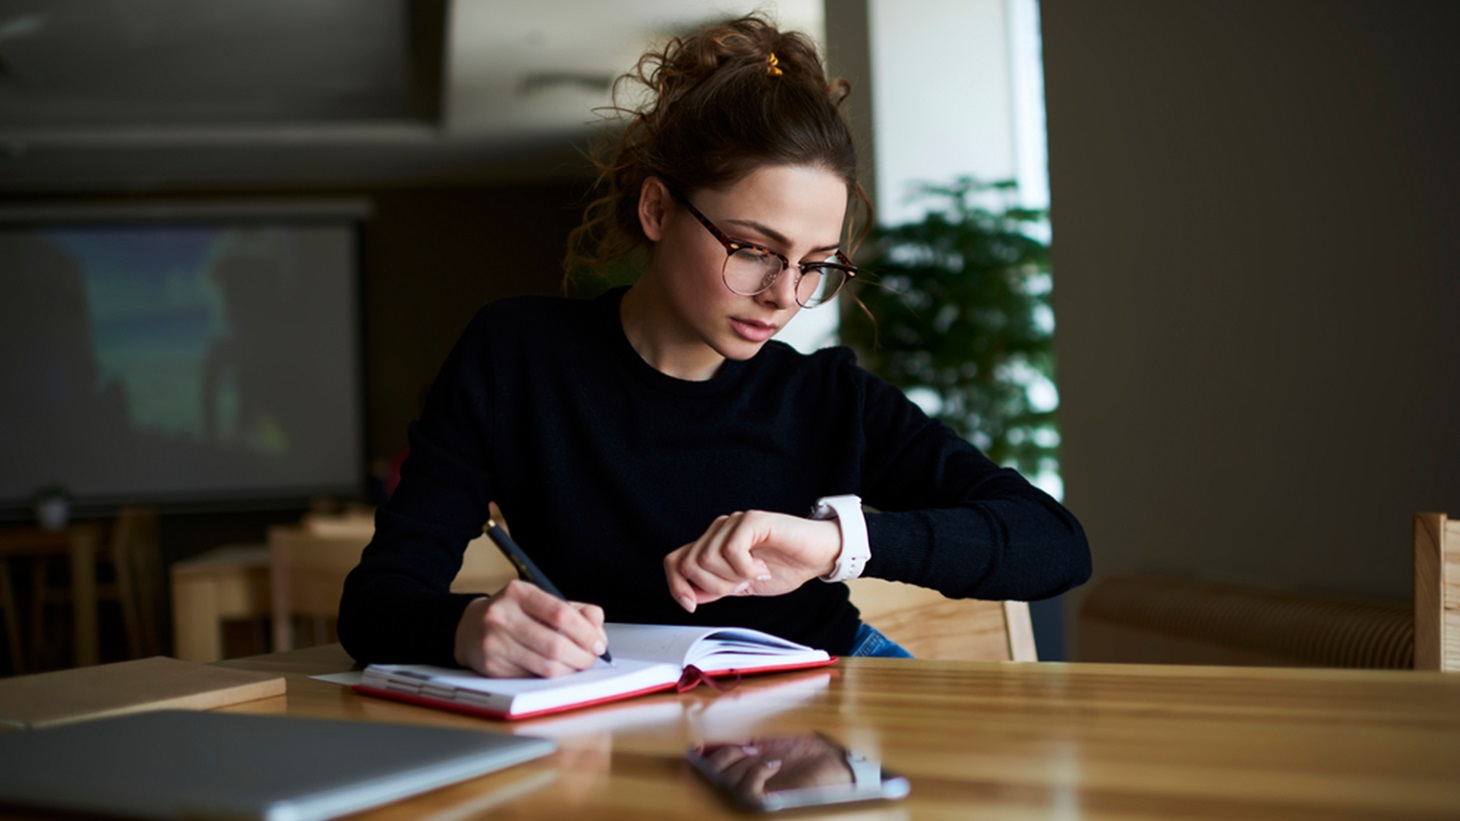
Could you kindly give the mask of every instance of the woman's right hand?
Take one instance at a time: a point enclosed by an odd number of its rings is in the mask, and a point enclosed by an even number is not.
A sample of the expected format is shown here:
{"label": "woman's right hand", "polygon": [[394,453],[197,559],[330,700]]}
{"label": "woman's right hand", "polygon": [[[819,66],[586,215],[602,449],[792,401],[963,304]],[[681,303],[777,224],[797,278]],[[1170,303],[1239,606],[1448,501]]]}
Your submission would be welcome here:
{"label": "woman's right hand", "polygon": [[589,668],[606,649],[603,610],[596,605],[564,601],[525,581],[513,580],[494,596],[475,599],[468,604],[456,629],[454,654],[458,664],[490,677],[551,677]]}

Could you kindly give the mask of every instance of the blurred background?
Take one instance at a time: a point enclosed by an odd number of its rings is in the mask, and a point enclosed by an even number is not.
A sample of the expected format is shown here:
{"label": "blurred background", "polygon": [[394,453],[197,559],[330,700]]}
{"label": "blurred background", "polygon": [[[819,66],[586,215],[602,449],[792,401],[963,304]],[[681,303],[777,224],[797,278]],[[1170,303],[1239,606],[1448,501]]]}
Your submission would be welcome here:
{"label": "blurred background", "polygon": [[[30,520],[37,493],[63,492],[81,519],[136,503],[159,504],[164,565],[230,542],[257,542],[268,525],[296,519],[317,498],[371,502],[438,365],[479,304],[510,293],[558,291],[562,254],[592,181],[583,148],[613,82],[650,43],[729,14],[757,10],[822,42],[832,71],[853,82],[849,111],[861,143],[864,179],[886,226],[924,218],[918,186],[970,178],[1016,182],[1012,206],[1051,212],[1029,231],[1046,243],[1051,369],[1033,380],[1057,423],[1044,484],[1062,496],[1089,529],[1099,578],[1134,572],[1404,602],[1410,594],[1409,516],[1423,509],[1460,511],[1460,332],[1455,321],[1460,265],[1460,65],[1450,44],[1460,7],[1444,0],[1283,0],[1271,3],[1133,0],[788,0],[773,2],[507,0],[260,0],[196,3],[179,0],[0,1],[0,513]],[[1070,658],[1080,594],[1034,608],[1042,659]],[[810,348],[836,339],[835,311],[793,327],[793,343]]]}

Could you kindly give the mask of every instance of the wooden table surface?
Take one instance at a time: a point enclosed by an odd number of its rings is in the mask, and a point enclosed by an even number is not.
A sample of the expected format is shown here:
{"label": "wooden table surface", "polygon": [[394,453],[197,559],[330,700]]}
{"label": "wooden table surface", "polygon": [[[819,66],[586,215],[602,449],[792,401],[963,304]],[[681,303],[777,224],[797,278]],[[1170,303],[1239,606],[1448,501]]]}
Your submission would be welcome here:
{"label": "wooden table surface", "polygon": [[497,722],[357,695],[341,686],[308,678],[312,674],[347,670],[351,662],[337,645],[220,663],[289,674],[288,695],[228,708],[235,711],[458,726],[552,737],[561,749],[550,757],[362,814],[367,819],[562,818],[744,818],[717,799],[683,763],[682,751],[695,740],[728,740],[812,730],[825,732],[910,777],[911,795],[906,800],[815,814],[862,819],[1065,818],[1357,819],[1460,818],[1460,676],[1406,671],[1360,671],[1035,663],[1031,664],[845,659],[832,668],[749,678],[729,693],[703,688],[685,695],[658,695],[527,722]]}

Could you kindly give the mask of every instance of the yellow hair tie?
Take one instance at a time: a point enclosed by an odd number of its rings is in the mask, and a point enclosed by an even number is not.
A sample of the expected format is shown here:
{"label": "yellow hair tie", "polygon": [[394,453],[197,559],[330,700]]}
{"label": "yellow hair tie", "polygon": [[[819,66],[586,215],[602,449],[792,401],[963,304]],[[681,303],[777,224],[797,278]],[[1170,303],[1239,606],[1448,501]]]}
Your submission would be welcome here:
{"label": "yellow hair tie", "polygon": [[774,53],[770,53],[768,60],[768,66],[767,73],[772,76],[781,76],[783,72],[779,65],[778,59]]}

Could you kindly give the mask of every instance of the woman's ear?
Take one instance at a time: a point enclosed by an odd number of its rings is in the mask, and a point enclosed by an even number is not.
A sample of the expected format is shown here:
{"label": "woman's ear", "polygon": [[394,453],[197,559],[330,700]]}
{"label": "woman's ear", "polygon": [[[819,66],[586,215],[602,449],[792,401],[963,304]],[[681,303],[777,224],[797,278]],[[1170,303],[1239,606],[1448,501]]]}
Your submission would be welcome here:
{"label": "woman's ear", "polygon": [[638,204],[638,214],[645,237],[651,242],[658,242],[663,234],[663,225],[669,206],[670,195],[666,186],[659,178],[651,176],[646,178],[642,184]]}

